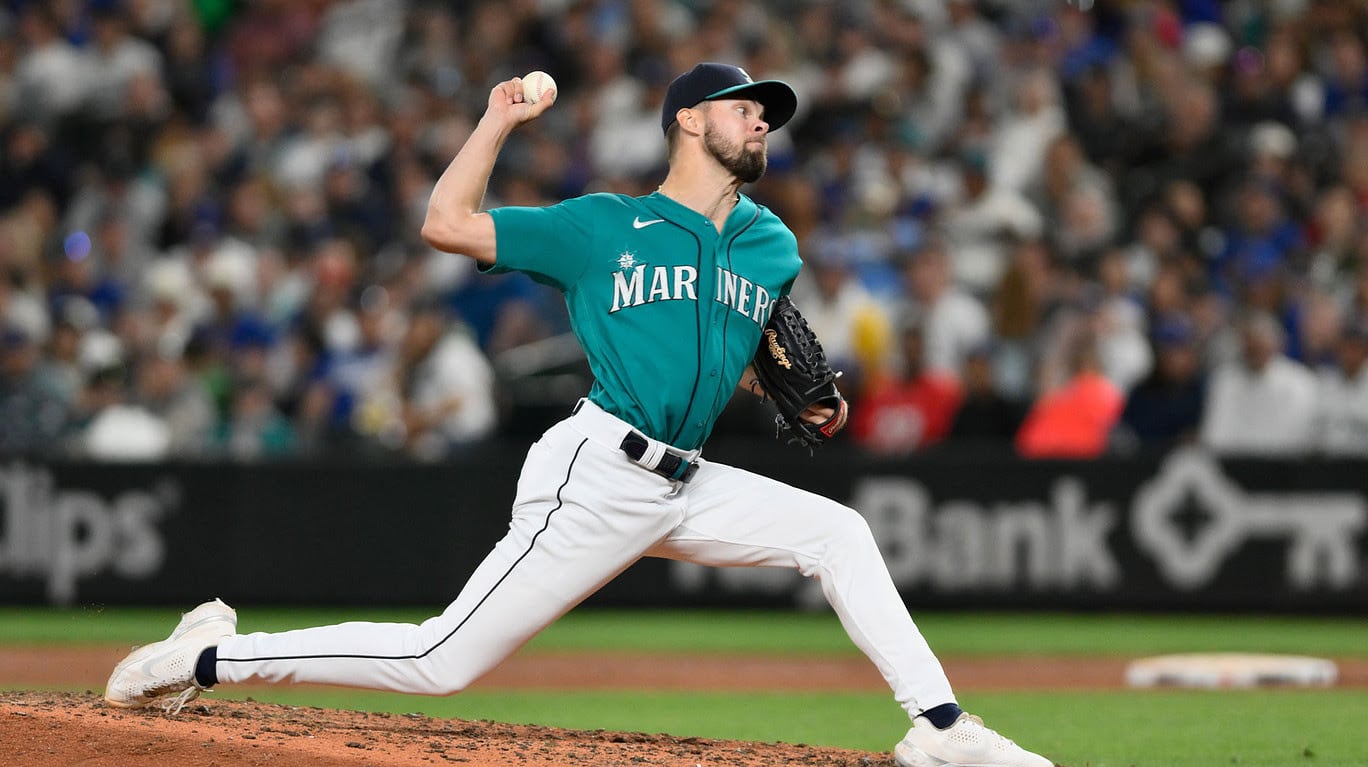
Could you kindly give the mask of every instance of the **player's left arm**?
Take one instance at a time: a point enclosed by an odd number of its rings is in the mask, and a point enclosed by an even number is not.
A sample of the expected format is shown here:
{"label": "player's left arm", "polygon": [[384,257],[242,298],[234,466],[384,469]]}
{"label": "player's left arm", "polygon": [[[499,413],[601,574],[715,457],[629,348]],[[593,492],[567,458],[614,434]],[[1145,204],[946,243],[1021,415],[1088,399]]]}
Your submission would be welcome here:
{"label": "player's left arm", "polygon": [[[814,402],[797,415],[804,422],[822,427],[828,438],[845,427],[849,417],[848,403],[836,389],[838,401],[835,405]],[[791,231],[776,217],[769,213],[769,219],[775,227],[769,231],[776,238],[775,247],[786,250],[793,263],[793,270],[776,294],[779,299],[788,297],[801,266],[797,240]],[[760,377],[756,374],[755,362],[745,366],[737,387],[763,399],[771,399]],[[814,339],[820,354],[820,341]],[[767,327],[774,322],[772,317]]]}
{"label": "player's left arm", "polygon": [[[755,373],[753,365],[749,363],[744,369],[737,386],[738,390],[744,391],[763,400],[769,398],[760,379]],[[836,408],[820,404],[812,404],[801,415],[802,419],[813,424],[824,424],[838,412]],[[842,410],[840,418],[833,426],[829,427],[832,434],[838,432],[847,425],[849,418],[849,408],[848,403]]]}
{"label": "player's left arm", "polygon": [[752,364],[748,364],[744,369],[737,386],[739,390],[745,391],[763,400],[768,398],[762,383],[756,375]]}

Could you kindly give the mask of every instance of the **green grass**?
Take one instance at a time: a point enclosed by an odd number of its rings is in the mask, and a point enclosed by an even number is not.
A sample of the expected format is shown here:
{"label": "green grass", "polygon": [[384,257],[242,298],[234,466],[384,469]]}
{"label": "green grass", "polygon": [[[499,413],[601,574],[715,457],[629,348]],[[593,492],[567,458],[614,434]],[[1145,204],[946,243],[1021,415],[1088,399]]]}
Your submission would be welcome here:
{"label": "green grass", "polygon": [[[1368,742],[1360,732],[1368,717],[1368,690],[1278,690],[1274,691],[1139,691],[964,694],[960,701],[1006,735],[1071,767],[1214,767],[1218,765],[1360,767],[1368,763]],[[887,695],[872,693],[788,693],[716,694],[692,692],[484,692],[476,689],[451,698],[425,699],[389,694],[279,688],[250,694],[256,699],[286,704],[348,708],[593,729],[672,733],[677,735],[834,746],[881,752],[888,751],[906,727],[906,718]],[[228,693],[229,697],[247,697],[247,693]]]}
{"label": "green grass", "polygon": [[[1368,739],[1359,734],[1368,718],[1368,689],[1323,690],[964,693],[961,702],[1009,736],[1072,767],[1211,767],[1221,765],[1344,767],[1368,765]],[[887,693],[721,693],[626,691],[486,691],[479,688],[451,698],[428,698],[351,690],[282,687],[218,693],[283,703],[564,726],[836,746],[886,752],[907,725],[903,714]],[[1368,657],[1368,619],[1283,617],[917,613],[918,624],[941,655],[1042,654],[1133,656],[1182,651],[1262,651],[1334,656]],[[535,639],[528,651],[586,651],[857,654],[832,615],[783,612],[582,611],[572,613]],[[66,610],[0,607],[0,644],[95,643],[137,644],[162,636],[179,617],[176,609],[79,608]],[[431,614],[426,610],[290,610],[239,606],[242,631],[278,630],[350,620],[419,621]]]}
{"label": "green grass", "polygon": [[[1066,654],[1129,656],[1175,652],[1227,651],[1276,652],[1333,656],[1368,656],[1368,618],[1353,618],[1166,615],[958,613],[927,612],[914,616],[933,647],[943,655]],[[858,654],[832,614],[782,611],[638,611],[582,610],[570,613],[533,640],[529,649],[563,651],[587,650],[657,652]],[[112,608],[90,607],[64,609],[0,607],[0,644],[87,643],[141,643],[167,632],[179,617],[176,609]],[[316,609],[258,608],[246,605],[239,610],[241,631],[275,631],[354,620],[417,622],[435,613],[435,609]]]}

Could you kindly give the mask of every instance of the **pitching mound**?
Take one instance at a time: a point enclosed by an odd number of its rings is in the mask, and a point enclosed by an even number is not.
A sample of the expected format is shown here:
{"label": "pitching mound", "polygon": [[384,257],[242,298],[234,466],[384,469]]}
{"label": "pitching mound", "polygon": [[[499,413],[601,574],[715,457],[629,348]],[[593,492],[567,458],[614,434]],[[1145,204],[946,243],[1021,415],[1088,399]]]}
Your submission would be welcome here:
{"label": "pitching mound", "polygon": [[643,765],[732,765],[743,767],[802,765],[813,767],[892,767],[892,757],[841,749],[598,731],[576,731],[544,727],[439,719],[424,716],[354,712],[224,700],[196,701],[174,718],[153,710],[124,711],[107,707],[96,693],[0,692],[0,743],[5,744],[3,763],[36,767],[126,767],[183,767],[187,765],[268,765],[275,767],[363,766],[378,767],[456,764],[473,767],[594,765],[598,767],[639,767]]}

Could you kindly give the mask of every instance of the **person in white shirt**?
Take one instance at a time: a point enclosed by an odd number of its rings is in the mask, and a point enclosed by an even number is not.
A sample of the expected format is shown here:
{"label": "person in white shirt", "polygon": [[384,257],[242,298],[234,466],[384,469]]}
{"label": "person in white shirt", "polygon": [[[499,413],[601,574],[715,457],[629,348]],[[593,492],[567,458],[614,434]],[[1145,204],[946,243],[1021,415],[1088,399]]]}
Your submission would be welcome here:
{"label": "person in white shirt", "polygon": [[954,281],[954,267],[946,246],[933,237],[906,261],[904,268],[905,285],[912,304],[903,313],[915,312],[921,315],[925,345],[924,367],[960,379],[967,354],[991,340],[991,324],[989,314],[981,301]]}
{"label": "person in white shirt", "polygon": [[863,285],[851,267],[849,255],[841,243],[814,239],[803,251],[806,267],[795,281],[793,295],[810,327],[820,340],[834,369],[843,371],[842,390],[858,394],[866,385],[877,382],[890,366],[896,354],[893,320],[884,306]]}
{"label": "person in white shirt", "polygon": [[1205,413],[1200,432],[1200,444],[1221,453],[1272,457],[1293,456],[1310,451],[1315,444],[1317,384],[1314,374],[1304,366],[1282,354],[1285,333],[1273,316],[1262,312],[1253,312],[1243,317],[1240,324],[1242,350],[1237,360],[1219,367],[1212,376],[1207,393]]}
{"label": "person in white shirt", "polygon": [[996,289],[1010,260],[1010,245],[1013,241],[1038,239],[1044,232],[1043,216],[1023,193],[1014,188],[989,184],[991,167],[986,157],[974,151],[966,151],[957,160],[962,189],[961,197],[946,207],[943,219],[945,237],[955,256],[955,282],[980,296],[989,295]]}
{"label": "person in white shirt", "polygon": [[491,366],[465,325],[452,319],[442,306],[425,300],[413,307],[405,332],[388,358],[388,367],[362,399],[362,416],[381,443],[391,447],[400,447],[415,457],[431,460],[443,458],[453,449],[487,438],[497,426],[498,415],[494,391],[495,377]]}
{"label": "person in white shirt", "polygon": [[1317,433],[1321,450],[1327,455],[1345,457],[1368,457],[1368,316],[1361,316],[1345,325],[1336,348],[1336,364],[1321,371],[1317,396],[1318,410]]}

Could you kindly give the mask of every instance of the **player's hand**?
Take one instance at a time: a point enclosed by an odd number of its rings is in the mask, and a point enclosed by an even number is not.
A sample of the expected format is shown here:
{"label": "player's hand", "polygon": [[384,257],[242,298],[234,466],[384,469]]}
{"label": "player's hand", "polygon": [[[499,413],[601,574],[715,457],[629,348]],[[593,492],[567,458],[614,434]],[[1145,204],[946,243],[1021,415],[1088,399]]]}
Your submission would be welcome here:
{"label": "player's hand", "polygon": [[521,77],[514,77],[495,86],[492,90],[489,98],[486,115],[500,119],[510,128],[535,119],[553,105],[558,96],[558,91],[554,88],[545,92],[536,104],[528,103],[524,97]]}
{"label": "player's hand", "polygon": [[[824,423],[838,412],[835,408],[822,405],[813,405],[806,409],[800,416],[805,422],[816,424]],[[848,420],[848,407],[840,407],[840,418],[830,429],[830,433],[834,434],[844,428]]]}

